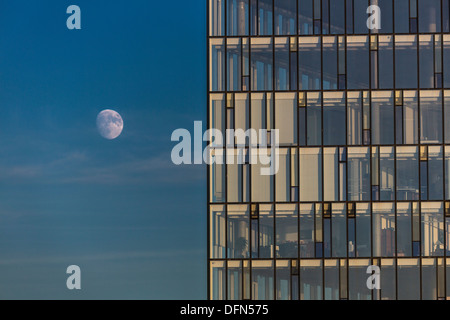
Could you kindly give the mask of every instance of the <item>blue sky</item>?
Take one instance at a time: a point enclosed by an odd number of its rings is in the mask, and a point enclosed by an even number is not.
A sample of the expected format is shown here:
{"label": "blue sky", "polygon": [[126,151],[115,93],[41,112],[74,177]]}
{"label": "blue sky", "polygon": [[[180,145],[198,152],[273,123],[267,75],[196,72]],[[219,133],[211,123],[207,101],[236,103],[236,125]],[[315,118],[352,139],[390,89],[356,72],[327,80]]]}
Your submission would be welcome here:
{"label": "blue sky", "polygon": [[[0,299],[206,299],[206,170],[204,166],[189,166],[177,167],[170,162],[171,134],[177,127],[192,130],[194,120],[206,120],[206,22],[206,1],[90,0],[63,1],[59,0],[0,1]],[[120,113],[124,121],[124,131],[118,139],[111,141],[101,138],[96,129],[96,115],[104,109],[113,109]],[[71,264],[79,265],[82,273],[82,291],[69,291],[66,287],[66,268]],[[68,30],[66,26],[66,8],[73,4],[80,6],[82,30]]]}

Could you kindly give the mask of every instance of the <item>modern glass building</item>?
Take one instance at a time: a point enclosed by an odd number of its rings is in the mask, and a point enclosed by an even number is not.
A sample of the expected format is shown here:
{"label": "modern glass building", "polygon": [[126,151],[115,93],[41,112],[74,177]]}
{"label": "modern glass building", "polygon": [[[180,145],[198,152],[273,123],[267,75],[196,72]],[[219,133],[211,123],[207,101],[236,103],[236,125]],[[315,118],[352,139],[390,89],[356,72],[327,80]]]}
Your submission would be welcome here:
{"label": "modern glass building", "polygon": [[[448,0],[208,0],[208,128],[225,129],[278,129],[280,138],[279,171],[274,177],[260,175],[261,164],[213,164],[208,167],[208,293],[210,299],[374,300],[383,299],[450,299],[450,6]],[[368,30],[368,5],[378,5],[381,10],[381,29]],[[380,268],[381,289],[370,290],[367,285],[369,265]],[[223,149],[231,157],[236,157],[237,151]]]}

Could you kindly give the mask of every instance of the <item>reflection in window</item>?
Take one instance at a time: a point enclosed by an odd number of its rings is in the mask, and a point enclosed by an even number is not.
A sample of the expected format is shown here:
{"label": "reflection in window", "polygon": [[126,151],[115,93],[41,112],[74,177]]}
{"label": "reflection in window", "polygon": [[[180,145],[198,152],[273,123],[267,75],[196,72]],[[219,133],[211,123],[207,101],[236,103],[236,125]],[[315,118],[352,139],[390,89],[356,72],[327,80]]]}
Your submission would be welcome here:
{"label": "reflection in window", "polygon": [[348,92],[347,97],[347,119],[348,123],[347,132],[348,137],[346,142],[351,145],[362,145],[362,92]]}
{"label": "reflection in window", "polygon": [[276,223],[275,221],[276,228],[276,252],[278,258],[298,258],[298,209],[297,205],[293,204],[287,205],[276,205]]}
{"label": "reflection in window", "polygon": [[[393,41],[393,36],[379,36],[378,41],[378,60],[379,68],[378,66],[379,78],[379,88],[384,89],[393,88],[393,73],[394,69],[393,60],[393,51],[394,46]],[[383,26],[382,30],[384,30],[384,24]],[[382,18],[384,15],[382,13]]]}
{"label": "reflection in window", "polygon": [[444,34],[443,37],[443,62],[444,62],[443,66],[444,82],[444,87],[449,89],[450,85],[450,34]]}
{"label": "reflection in window", "polygon": [[332,0],[334,1],[329,1],[330,7],[330,20],[330,33],[333,34],[344,34],[345,32],[345,0]]}
{"label": "reflection in window", "polygon": [[[225,192],[225,185],[226,181],[225,174],[225,165],[215,163],[210,166],[211,179],[212,179],[210,186],[211,198],[211,202],[225,202],[226,193]],[[219,156],[223,156],[223,150],[212,150],[211,155],[219,154]]]}
{"label": "reflection in window", "polygon": [[322,201],[322,153],[320,148],[301,148],[300,151],[300,201]]}
{"label": "reflection in window", "polygon": [[381,11],[382,12],[381,17],[381,26],[382,26],[381,30],[378,30],[379,33],[392,33],[393,31],[393,6],[392,1],[394,0],[383,0],[381,1],[377,1]]}
{"label": "reflection in window", "polygon": [[248,35],[248,15],[249,9],[248,4],[248,0],[227,0],[227,32],[228,36],[237,36]]}
{"label": "reflection in window", "polygon": [[411,203],[397,203],[397,255],[400,257],[408,257],[412,256],[412,215],[411,213],[412,207]]}
{"label": "reflection in window", "polygon": [[273,261],[252,261],[252,300],[274,300],[273,290],[274,286],[274,265]]}
{"label": "reflection in window", "polygon": [[421,143],[442,143],[442,91],[420,91],[420,107]]}
{"label": "reflection in window", "polygon": [[381,147],[380,150],[380,196],[380,201],[389,201],[395,199],[395,186],[394,182],[395,178],[395,168],[394,147]]}
{"label": "reflection in window", "polygon": [[275,176],[276,182],[276,190],[275,188],[276,200],[278,202],[288,202],[290,198],[290,179],[291,173],[290,156],[289,149],[285,148],[281,148],[276,152],[279,152],[278,158],[279,168],[278,172]]}
{"label": "reflection in window", "polygon": [[322,144],[322,98],[321,93],[309,92],[307,95],[307,145],[313,146]]}
{"label": "reflection in window", "polygon": [[394,259],[381,259],[381,289],[382,287],[381,294],[381,300],[396,300],[396,265]]}
{"label": "reflection in window", "polygon": [[323,65],[323,90],[337,90],[337,79],[338,75],[337,64],[337,37],[323,37],[323,42],[322,53],[323,57],[322,61]]}
{"label": "reflection in window", "polygon": [[450,200],[450,146],[446,146],[445,149],[445,165],[444,163],[445,171],[445,198],[446,200]]}
{"label": "reflection in window", "polygon": [[444,227],[443,202],[437,202],[435,203],[431,202],[423,202],[421,206],[421,213],[422,235],[422,252],[423,256],[444,256]]}
{"label": "reflection in window", "polygon": [[443,197],[443,187],[444,183],[443,178],[443,148],[440,146],[430,146],[428,149],[428,200],[441,200]]}
{"label": "reflection in window", "polygon": [[437,300],[437,280],[436,259],[423,259],[422,262],[422,300]]}
{"label": "reflection in window", "polygon": [[211,300],[226,300],[226,272],[225,261],[212,261],[210,265],[210,291],[211,297],[210,295]]}
{"label": "reflection in window", "polygon": [[[254,161],[258,163],[256,163],[251,165],[251,179],[252,187],[251,193],[253,202],[269,202],[273,201],[273,197],[274,185],[273,176],[267,175],[261,175],[261,168],[269,168],[270,165],[265,165],[261,164],[261,161]],[[257,156],[261,153],[264,157],[270,155],[270,149],[266,150],[266,149],[261,150],[254,150],[252,155]]]}
{"label": "reflection in window", "polygon": [[450,91],[446,90],[444,92],[444,122],[445,126],[444,130],[445,134],[445,142],[446,144],[450,144]]}
{"label": "reflection in window", "polygon": [[430,32],[441,32],[441,0],[418,0],[419,24],[419,32],[423,33]]}
{"label": "reflection in window", "polygon": [[251,38],[251,74],[252,90],[257,91],[272,90],[273,64],[273,44],[271,38]]}
{"label": "reflection in window", "polygon": [[419,35],[419,63],[420,85],[421,88],[434,88],[434,72],[435,74],[434,65],[434,39],[433,35]]}
{"label": "reflection in window", "polygon": [[290,59],[289,55],[290,53],[289,49],[290,45],[288,38],[275,38],[275,89],[280,91],[289,89],[290,79],[289,70],[290,72]]}
{"label": "reflection in window", "polygon": [[371,115],[372,121],[372,140],[373,144],[383,144],[385,145],[394,143],[394,95],[392,91],[376,91],[372,93],[372,111]]}
{"label": "reflection in window", "polygon": [[346,205],[339,203],[334,203],[332,206],[332,224],[331,228],[332,232],[332,257],[347,257],[347,230],[346,209]]}
{"label": "reflection in window", "polygon": [[322,265],[322,261],[318,260],[301,260],[300,263],[300,296],[301,300],[322,300],[322,287],[323,285],[322,281],[323,277]]}
{"label": "reflection in window", "polygon": [[228,60],[227,73],[228,91],[240,91],[242,87],[241,88],[242,71],[241,73],[242,67],[241,65],[242,61],[242,48],[240,39],[234,38],[228,38],[227,41],[227,62]]}
{"label": "reflection in window", "polygon": [[276,262],[276,300],[291,300],[291,266],[290,261],[278,260]]}
{"label": "reflection in window", "polygon": [[[252,226],[252,244],[255,249],[252,250],[254,258],[267,258],[269,259],[274,257],[273,251],[274,247],[274,214],[273,205],[265,205],[261,204],[259,210],[259,219],[251,222],[257,226],[257,227]],[[258,248],[255,247],[259,244]],[[259,237],[256,240],[255,237]],[[258,233],[258,228],[259,230],[259,236]],[[259,248],[259,255],[258,253]]]}
{"label": "reflection in window", "polygon": [[370,201],[370,157],[369,148],[363,147],[348,147],[348,201]]}
{"label": "reflection in window", "polygon": [[369,203],[357,203],[356,208],[356,257],[370,257],[371,255],[371,207]]}
{"label": "reflection in window", "polygon": [[251,21],[252,35],[272,35],[273,23],[273,0],[251,0]]}
{"label": "reflection in window", "polygon": [[[347,65],[347,77],[348,89],[364,89],[369,88],[369,42],[369,38],[366,36],[347,36],[347,61],[349,62]],[[367,33],[367,26],[366,28],[365,28]]]}
{"label": "reflection in window", "polygon": [[225,259],[225,250],[226,246],[225,239],[225,206],[211,206],[210,211],[210,250],[211,248],[210,257],[213,259]]}
{"label": "reflection in window", "polygon": [[298,14],[299,22],[299,30],[300,34],[304,35],[313,34],[313,1],[315,0],[299,0],[298,2],[299,16]]}
{"label": "reflection in window", "polygon": [[227,234],[228,232],[227,240],[228,258],[234,259],[245,258],[249,257],[249,205],[228,205],[227,222]]}
{"label": "reflection in window", "polygon": [[419,170],[418,147],[397,147],[397,200],[418,200],[419,196]]}
{"label": "reflection in window", "polygon": [[375,257],[395,257],[395,239],[396,235],[395,212],[394,204],[390,203],[373,203],[373,253]]}
{"label": "reflection in window", "polygon": [[225,10],[224,9],[225,1],[223,0],[210,0],[210,7],[209,5],[210,11],[210,35],[213,36],[223,36],[225,28],[224,27],[224,21],[225,23],[224,14]]}
{"label": "reflection in window", "polygon": [[398,282],[398,300],[420,300],[420,268],[419,259],[398,259],[398,268],[397,272]]}
{"label": "reflection in window", "polygon": [[299,37],[299,76],[300,90],[321,90],[321,44],[320,37]]}
{"label": "reflection in window", "polygon": [[297,137],[298,127],[297,123],[298,119],[297,112],[298,108],[297,95],[296,93],[276,93],[275,98],[275,128],[279,130],[279,139],[280,145],[290,145],[297,144]]}
{"label": "reflection in window", "polygon": [[[395,28],[395,33],[409,33],[409,18],[410,16],[409,11],[410,13],[409,6],[409,0],[394,0]],[[382,2],[384,1],[379,1]]]}
{"label": "reflection in window", "polygon": [[296,20],[297,16],[296,12],[297,8],[297,0],[278,0],[274,2],[275,6],[275,35],[291,35],[296,34]]}
{"label": "reflection in window", "polygon": [[418,95],[417,91],[404,91],[403,94],[403,140],[405,144],[418,144],[419,137],[418,130]]}
{"label": "reflection in window", "polygon": [[338,148],[325,148],[324,151],[324,201],[339,201],[339,168]]}
{"label": "reflection in window", "polygon": [[345,145],[346,135],[345,129],[346,127],[345,123],[346,117],[346,104],[345,93],[341,92],[329,93],[325,91],[323,98],[323,145]]}
{"label": "reflection in window", "polygon": [[367,281],[368,277],[367,270],[370,265],[372,265],[371,261],[366,259],[358,260],[353,259],[349,261],[348,277],[349,285],[348,283],[349,297],[350,300],[372,300],[372,291],[368,289],[367,285]]}
{"label": "reflection in window", "polygon": [[325,260],[324,264],[325,266],[324,277],[325,297],[324,295],[325,300],[339,300],[339,267],[338,260]]}
{"label": "reflection in window", "polygon": [[243,287],[242,278],[242,261],[228,261],[228,300],[242,300],[243,298],[242,291]]}
{"label": "reflection in window", "polygon": [[314,216],[315,208],[314,204],[301,204],[300,207],[300,258],[314,258]]}
{"label": "reflection in window", "polygon": [[225,41],[222,39],[211,39],[210,42],[210,91],[224,91],[225,89],[224,85],[225,79],[225,68],[224,70],[225,62],[224,63],[225,55]]}
{"label": "reflection in window", "polygon": [[417,37],[413,35],[395,35],[395,70],[396,88],[417,88],[417,68],[411,68],[411,66],[417,65]]}

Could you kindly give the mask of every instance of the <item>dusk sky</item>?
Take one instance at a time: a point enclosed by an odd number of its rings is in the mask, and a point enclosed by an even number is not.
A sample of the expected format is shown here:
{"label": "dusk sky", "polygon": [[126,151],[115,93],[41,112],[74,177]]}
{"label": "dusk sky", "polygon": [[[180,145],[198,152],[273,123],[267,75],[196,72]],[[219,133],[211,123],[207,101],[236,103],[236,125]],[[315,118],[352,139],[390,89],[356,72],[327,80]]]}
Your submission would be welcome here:
{"label": "dusk sky", "polygon": [[[206,1],[90,0],[63,1],[57,0],[21,1],[0,1],[0,299],[206,299],[206,166],[174,166],[171,161],[171,134],[175,129],[185,128],[192,132],[195,120],[206,121]],[[116,140],[103,139],[96,127],[96,115],[105,108],[119,112],[124,122],[124,130]],[[69,291],[66,286],[66,270],[69,265],[80,265],[82,290]],[[81,9],[81,30],[67,30],[68,5],[78,5]]]}

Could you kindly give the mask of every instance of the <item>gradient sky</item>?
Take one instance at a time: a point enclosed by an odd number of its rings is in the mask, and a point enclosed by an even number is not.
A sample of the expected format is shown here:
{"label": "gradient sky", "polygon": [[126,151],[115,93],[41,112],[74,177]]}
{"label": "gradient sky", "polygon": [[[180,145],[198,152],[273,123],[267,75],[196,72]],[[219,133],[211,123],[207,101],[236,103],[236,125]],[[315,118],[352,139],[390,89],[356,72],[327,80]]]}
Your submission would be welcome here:
{"label": "gradient sky", "polygon": [[[194,120],[206,120],[206,1],[90,0],[63,1],[59,0],[19,1],[0,0],[0,299],[206,299],[206,168],[202,166],[175,166],[171,163],[170,152],[175,143],[171,142],[171,133],[178,128],[186,128],[192,132]],[[118,139],[110,141],[101,137],[96,128],[96,115],[104,109],[113,109],[120,113],[124,121],[124,131]],[[74,264],[80,266],[82,274],[82,291],[69,291],[66,287],[66,267]],[[66,8],[73,4],[80,6],[82,30],[68,30]]]}

